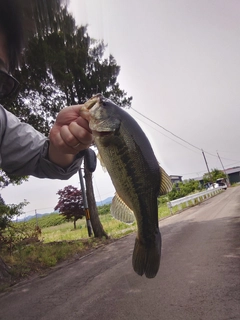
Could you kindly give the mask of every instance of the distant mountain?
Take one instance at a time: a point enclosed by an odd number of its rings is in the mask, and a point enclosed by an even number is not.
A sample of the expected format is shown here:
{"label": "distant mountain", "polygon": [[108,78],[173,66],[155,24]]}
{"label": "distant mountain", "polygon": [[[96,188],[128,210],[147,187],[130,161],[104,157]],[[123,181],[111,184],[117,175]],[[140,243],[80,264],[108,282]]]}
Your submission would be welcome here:
{"label": "distant mountain", "polygon": [[[20,222],[26,222],[32,219],[36,219],[36,215],[31,215],[27,216],[23,218],[18,218],[17,221]],[[44,214],[37,213],[37,218],[42,218],[40,217],[46,216],[52,214],[56,214],[60,212],[52,212],[50,213],[42,213]]]}
{"label": "distant mountain", "polygon": [[[112,198],[114,197],[109,197],[101,201],[97,202],[96,203],[97,206],[102,206],[108,204],[110,204],[112,202]],[[32,219],[36,219],[36,215],[29,215],[31,216],[27,216],[23,218],[18,218],[17,221],[19,222],[28,221]],[[60,212],[57,211],[53,211],[55,212],[47,213],[42,213],[44,214],[37,213],[37,218],[40,218],[44,216],[52,214],[56,214]]]}
{"label": "distant mountain", "polygon": [[101,201],[97,202],[96,201],[97,206],[102,206],[108,204],[110,204],[112,202],[112,198],[114,197],[109,197]]}

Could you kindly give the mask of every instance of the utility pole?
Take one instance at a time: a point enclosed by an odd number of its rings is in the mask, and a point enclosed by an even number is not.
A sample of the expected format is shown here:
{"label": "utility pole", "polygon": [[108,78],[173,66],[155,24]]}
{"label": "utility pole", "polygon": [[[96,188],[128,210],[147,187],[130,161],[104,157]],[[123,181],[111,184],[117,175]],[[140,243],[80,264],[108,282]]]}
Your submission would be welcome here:
{"label": "utility pole", "polygon": [[202,148],[202,152],[205,162],[208,172],[211,183],[213,183],[212,178],[208,165],[205,155],[203,150]]}
{"label": "utility pole", "polygon": [[36,222],[36,226],[38,226],[38,221],[37,214],[37,210],[35,208],[35,212]]}
{"label": "utility pole", "polygon": [[222,162],[220,157],[217,151],[216,150],[217,154],[217,155],[222,166],[224,172],[226,176],[227,183],[228,187],[230,184],[228,176]]}
{"label": "utility pole", "polygon": [[79,172],[79,176],[80,182],[82,193],[84,206],[85,210],[86,220],[88,232],[89,237],[93,236],[92,235],[92,227],[90,217],[90,212],[88,206],[87,198],[85,188],[81,168],[80,166]]}

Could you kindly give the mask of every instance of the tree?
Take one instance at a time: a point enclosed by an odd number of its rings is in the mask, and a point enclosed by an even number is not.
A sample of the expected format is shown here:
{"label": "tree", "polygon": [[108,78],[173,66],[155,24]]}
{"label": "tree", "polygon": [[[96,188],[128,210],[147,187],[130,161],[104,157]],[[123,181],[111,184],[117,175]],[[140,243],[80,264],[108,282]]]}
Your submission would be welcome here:
{"label": "tree", "polygon": [[26,201],[22,202],[17,205],[16,204],[6,205],[4,201],[0,195],[0,245],[1,243],[0,248],[4,241],[4,233],[6,229],[12,226],[12,220],[14,217],[19,215],[23,213],[22,211],[23,207],[27,205],[28,204]]}
{"label": "tree", "polygon": [[207,173],[204,174],[203,178],[204,184],[208,183],[209,182],[216,182],[217,179],[222,178],[226,178],[226,174],[223,171],[216,168],[214,169],[212,169],[210,173],[211,176],[209,178],[209,174]]}
{"label": "tree", "polygon": [[1,189],[6,187],[10,184],[15,185],[20,185],[23,181],[27,181],[28,179],[28,177],[26,176],[18,177],[20,176],[8,176],[4,171],[0,169],[0,187]]}
{"label": "tree", "polygon": [[22,66],[20,70],[16,70],[15,76],[21,82],[21,88],[16,101],[9,100],[6,106],[7,109],[17,115],[21,120],[29,123],[46,135],[48,135],[52,122],[56,115],[64,106],[73,104],[82,103],[89,99],[93,95],[100,92],[106,97],[112,99],[117,105],[128,107],[131,103],[132,97],[127,97],[126,92],[121,89],[117,81],[120,69],[112,55],[105,57],[104,53],[106,46],[103,41],[97,41],[88,35],[86,26],[77,26],[74,19],[70,13],[68,13],[67,6],[63,6],[59,0],[32,0],[33,4],[33,15],[36,22],[36,29],[32,36],[29,38],[28,45],[24,52]]}
{"label": "tree", "polygon": [[201,186],[198,181],[196,181],[192,179],[188,180],[186,180],[183,182],[175,183],[171,191],[171,192],[168,193],[169,200],[171,201],[179,198],[184,197],[193,192],[201,190],[202,187]]}
{"label": "tree", "polygon": [[[17,99],[14,101],[10,99],[6,102],[5,108],[10,111],[20,118],[20,120],[28,123],[47,136],[48,136],[52,123],[58,113],[64,106],[79,103],[83,103],[93,95],[100,92],[106,97],[111,99],[120,106],[127,107],[131,104],[132,97],[127,97],[127,93],[121,89],[117,80],[120,71],[120,67],[112,55],[106,56],[105,54],[106,44],[102,41],[98,41],[90,37],[87,32],[87,26],[77,26],[73,17],[68,11],[67,6],[60,0],[31,0],[31,6],[27,0],[21,0],[26,23],[26,28],[29,39],[23,55],[22,64],[21,68],[15,72],[15,76],[21,84],[20,90]],[[89,206],[95,203],[93,192],[89,198],[94,200],[89,201]],[[97,212],[96,207],[93,212]],[[101,226],[98,224],[97,230]]]}
{"label": "tree", "polygon": [[[86,186],[86,193],[90,214],[90,218],[94,234],[95,237],[102,238],[102,237],[109,238],[107,234],[104,230],[99,218],[98,211],[94,195],[94,193],[92,181],[92,173],[95,169],[94,170],[94,166],[91,165],[92,160],[89,155],[89,149],[84,158],[84,171]],[[95,154],[93,150],[91,150],[92,154],[96,155]]]}
{"label": "tree", "polygon": [[67,186],[63,189],[58,191],[57,194],[59,195],[59,199],[58,203],[54,209],[59,211],[68,221],[73,219],[74,225],[74,229],[76,229],[76,222],[78,219],[82,219],[85,214],[84,208],[83,204],[82,191],[77,189],[77,188],[70,185],[68,186]]}
{"label": "tree", "polygon": [[[67,9],[66,1],[56,0],[31,0],[30,3],[26,0],[20,0],[24,16],[26,35],[28,38],[27,45],[22,58],[22,65],[20,69],[15,71],[15,76],[19,81],[21,85],[18,96],[15,101],[9,98],[5,104],[5,108],[20,118],[20,120],[28,123],[47,136],[48,136],[53,120],[61,109],[67,105],[82,103],[89,99],[93,95],[99,92],[119,105],[126,107],[130,106],[132,97],[127,97],[127,93],[121,89],[117,80],[120,70],[113,56],[105,57],[104,53],[106,46],[103,41],[97,41],[88,35],[86,26],[77,26],[74,19]],[[26,180],[26,178],[18,182]]]}
{"label": "tree", "polygon": [[[23,207],[28,203],[24,202],[23,202],[17,205],[6,205],[0,194],[0,249],[3,249],[2,248],[6,242],[9,242],[8,235],[9,234],[5,234],[6,229],[11,229],[14,231],[13,225],[12,218],[21,214]],[[10,280],[11,278],[10,271],[8,267],[5,263],[0,256],[0,282],[3,283]]]}

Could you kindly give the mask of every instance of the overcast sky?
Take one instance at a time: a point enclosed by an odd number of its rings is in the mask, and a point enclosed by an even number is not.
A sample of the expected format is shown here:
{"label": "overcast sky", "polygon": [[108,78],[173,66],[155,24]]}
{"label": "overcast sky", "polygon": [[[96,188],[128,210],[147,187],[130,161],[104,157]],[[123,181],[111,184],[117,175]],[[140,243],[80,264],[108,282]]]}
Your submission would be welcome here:
{"label": "overcast sky", "polygon": [[[186,179],[202,176],[207,170],[201,151],[204,150],[210,168],[222,168],[216,152],[218,151],[225,168],[240,166],[240,151],[239,146],[240,124],[240,2],[236,0],[203,0],[199,1],[185,0],[150,0],[146,1],[128,0],[70,0],[70,9],[79,26],[87,24],[90,37],[104,41],[108,46],[105,53],[113,55],[121,69],[118,80],[120,87],[133,97],[132,107],[137,111],[131,110],[127,111],[139,122],[149,139],[158,160],[169,175],[181,175]],[[2,195],[7,203],[16,203],[26,199],[31,203],[25,210],[32,213],[34,209],[53,208],[57,202],[56,191],[70,184],[79,187],[78,174],[68,181],[51,181],[47,179],[42,180],[34,178],[18,187],[9,187],[2,191]],[[94,175],[95,195],[98,202],[114,194],[114,189],[107,174],[99,166]],[[172,132],[175,137],[150,121],[146,117]],[[192,146],[180,140],[176,136],[192,144]],[[140,112],[144,117],[136,112]]]}

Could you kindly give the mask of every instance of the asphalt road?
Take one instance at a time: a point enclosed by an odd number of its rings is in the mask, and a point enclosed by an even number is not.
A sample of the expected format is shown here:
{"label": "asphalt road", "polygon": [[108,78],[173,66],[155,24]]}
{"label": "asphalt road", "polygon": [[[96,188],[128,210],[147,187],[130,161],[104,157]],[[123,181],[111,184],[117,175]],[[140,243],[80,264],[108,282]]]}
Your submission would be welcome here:
{"label": "asphalt road", "polygon": [[236,320],[240,320],[240,187],[231,188],[219,195],[181,213],[161,221],[160,226],[163,238],[163,246],[162,259],[159,274],[153,279],[148,279],[135,274],[131,265],[131,259],[135,235],[129,236],[96,251],[92,254],[53,272],[44,278],[38,277],[14,287],[11,292],[0,295],[0,320],[7,320],[72,320],[108,320],[143,320]]}

